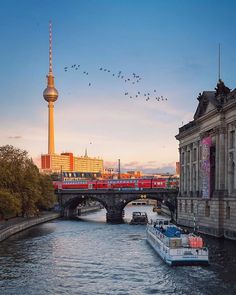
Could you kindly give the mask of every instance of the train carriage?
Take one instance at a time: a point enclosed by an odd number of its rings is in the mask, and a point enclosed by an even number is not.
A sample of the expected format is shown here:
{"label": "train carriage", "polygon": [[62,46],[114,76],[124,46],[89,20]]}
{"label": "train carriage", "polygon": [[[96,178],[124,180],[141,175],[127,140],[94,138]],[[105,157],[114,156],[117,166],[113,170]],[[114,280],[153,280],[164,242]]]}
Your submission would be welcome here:
{"label": "train carriage", "polygon": [[93,190],[100,189],[105,189],[103,190],[109,189],[120,190],[137,189],[137,190],[157,188],[178,188],[178,178],[140,178],[138,179],[129,179],[95,180],[74,180],[54,181],[53,183],[54,189],[95,189]]}

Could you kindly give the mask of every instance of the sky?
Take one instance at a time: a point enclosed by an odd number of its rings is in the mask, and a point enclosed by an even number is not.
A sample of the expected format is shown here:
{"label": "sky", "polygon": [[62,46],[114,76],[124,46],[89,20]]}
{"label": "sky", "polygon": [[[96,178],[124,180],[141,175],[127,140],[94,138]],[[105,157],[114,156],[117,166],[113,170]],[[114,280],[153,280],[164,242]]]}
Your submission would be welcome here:
{"label": "sky", "polygon": [[[218,77],[218,44],[221,43],[221,76],[227,86],[233,90],[236,86],[236,76],[235,72],[236,60],[236,24],[235,19],[236,1],[192,0],[31,0],[0,0],[0,34],[1,38],[0,59],[0,145],[10,144],[28,151],[30,156],[37,162],[41,154],[47,153],[47,104],[43,97],[48,69],[48,26],[51,19],[53,28],[53,71],[59,96],[55,104],[55,153],[72,152],[76,155],[84,155],[86,147],[90,157],[102,157],[107,167],[115,167],[119,158],[123,170],[135,169],[147,172],[174,172],[175,164],[178,159],[178,142],[175,138],[178,128],[192,120],[198,102],[197,95],[204,90],[214,90]],[[70,66],[74,64],[80,65],[77,71]],[[163,101],[159,100],[155,97],[163,97]],[[140,78],[133,79],[134,75]]]}

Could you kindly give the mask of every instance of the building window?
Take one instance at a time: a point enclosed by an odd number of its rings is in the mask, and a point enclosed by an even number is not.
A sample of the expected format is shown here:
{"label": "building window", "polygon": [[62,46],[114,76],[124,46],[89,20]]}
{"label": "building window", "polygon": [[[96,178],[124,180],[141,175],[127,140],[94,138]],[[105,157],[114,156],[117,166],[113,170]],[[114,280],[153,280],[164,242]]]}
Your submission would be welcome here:
{"label": "building window", "polygon": [[231,130],[233,131],[230,131],[230,141],[229,145],[231,149],[234,148],[235,144],[235,130]]}
{"label": "building window", "polygon": [[228,202],[227,201],[226,212],[226,219],[230,219],[230,207]]}
{"label": "building window", "polygon": [[180,199],[179,201],[179,210],[181,213],[182,209],[182,203]]}
{"label": "building window", "polygon": [[193,204],[193,200],[191,200],[191,213],[193,213],[194,205]]}
{"label": "building window", "polygon": [[188,203],[187,205],[187,200],[185,200],[185,213],[187,213],[187,207]]}
{"label": "building window", "polygon": [[197,157],[197,149],[195,147],[193,150],[193,161],[196,161]]}
{"label": "building window", "polygon": [[190,151],[188,151],[187,154],[187,163],[190,163]]}
{"label": "building window", "polygon": [[205,208],[205,215],[206,217],[210,217],[210,206],[208,202],[209,201],[206,201]]}

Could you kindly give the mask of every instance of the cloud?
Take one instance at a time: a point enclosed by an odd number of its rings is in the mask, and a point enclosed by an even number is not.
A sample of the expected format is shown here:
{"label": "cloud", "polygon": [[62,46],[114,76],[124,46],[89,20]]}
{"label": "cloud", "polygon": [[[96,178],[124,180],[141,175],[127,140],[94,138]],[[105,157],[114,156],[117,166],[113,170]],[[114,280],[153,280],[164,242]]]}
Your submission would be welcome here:
{"label": "cloud", "polygon": [[[161,103],[160,104],[153,102],[148,103],[140,100],[132,101],[124,99],[115,94],[103,104],[105,97],[97,97],[86,96],[86,98],[77,97],[77,101],[62,101],[55,105],[55,147],[56,153],[60,153],[64,151],[69,151],[74,153],[74,155],[83,155],[86,147],[88,150],[88,155],[92,157],[100,157],[108,161],[115,161],[120,158],[122,163],[126,163],[127,169],[132,169],[140,166],[144,169],[163,169],[161,163],[174,162],[178,157],[178,143],[174,137],[177,133],[182,120],[187,120],[190,116],[184,109],[173,105],[173,100]],[[24,140],[15,140],[14,144],[18,147],[28,150],[30,155],[33,157],[47,152],[47,110],[46,106],[39,111],[38,116],[40,119],[40,123],[29,124],[29,118],[19,121],[12,122],[7,129],[0,130],[0,144],[7,144],[15,139],[12,136],[8,138],[8,134],[21,134],[24,130]],[[143,168],[141,162],[145,163]],[[114,167],[118,167],[116,162]]]}
{"label": "cloud", "polygon": [[8,136],[9,139],[19,139],[24,138],[22,136],[18,135],[14,136]]}
{"label": "cloud", "polygon": [[[157,161],[149,161],[145,162],[131,161],[133,162],[121,163],[121,171],[125,172],[131,170],[140,171],[144,173],[149,173],[153,174],[158,173],[171,173],[169,174],[175,173],[175,162],[169,163],[160,163]],[[118,162],[111,162],[105,161],[104,166],[107,168],[114,168],[116,171],[116,167],[118,170]]]}

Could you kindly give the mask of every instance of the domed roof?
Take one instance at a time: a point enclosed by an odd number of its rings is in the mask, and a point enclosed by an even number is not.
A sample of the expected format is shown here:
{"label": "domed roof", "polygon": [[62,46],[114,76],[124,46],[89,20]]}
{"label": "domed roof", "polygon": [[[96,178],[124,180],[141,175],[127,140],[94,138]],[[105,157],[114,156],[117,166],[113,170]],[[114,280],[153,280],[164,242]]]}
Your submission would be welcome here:
{"label": "domed roof", "polygon": [[57,100],[58,96],[58,92],[56,88],[54,87],[48,87],[44,90],[43,95],[45,100],[49,102],[55,102]]}

